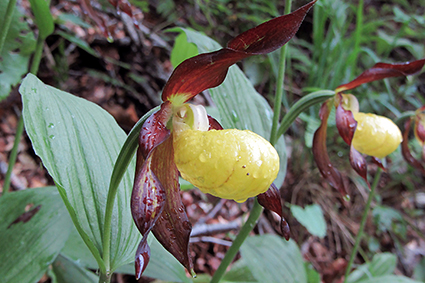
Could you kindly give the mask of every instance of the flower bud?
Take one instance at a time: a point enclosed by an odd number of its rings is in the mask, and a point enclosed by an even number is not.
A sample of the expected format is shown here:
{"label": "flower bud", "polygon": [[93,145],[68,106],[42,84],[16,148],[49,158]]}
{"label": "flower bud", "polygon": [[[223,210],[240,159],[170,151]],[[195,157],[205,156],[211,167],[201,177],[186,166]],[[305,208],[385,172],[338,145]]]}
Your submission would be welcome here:
{"label": "flower bud", "polygon": [[174,139],[174,159],[181,176],[205,193],[208,193],[221,198],[232,199],[238,202],[243,202],[248,198],[266,192],[278,174],[279,168],[279,157],[274,147],[266,140],[260,136],[248,130],[243,131],[234,129],[226,130],[197,131],[189,129],[175,134]]}
{"label": "flower bud", "polygon": [[402,140],[402,136],[401,132],[395,123],[391,120],[385,117],[373,114],[357,112],[358,113],[353,113],[354,117],[358,124],[353,137],[352,144],[356,150],[361,153],[380,158],[382,158],[388,155],[397,149]]}

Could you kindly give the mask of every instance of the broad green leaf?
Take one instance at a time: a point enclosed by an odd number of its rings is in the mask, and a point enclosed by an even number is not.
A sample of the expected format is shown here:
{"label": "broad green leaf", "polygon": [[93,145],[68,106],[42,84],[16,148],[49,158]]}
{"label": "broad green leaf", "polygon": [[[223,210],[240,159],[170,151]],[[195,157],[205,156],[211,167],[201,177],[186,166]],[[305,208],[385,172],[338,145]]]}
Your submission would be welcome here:
{"label": "broad green leaf", "polygon": [[390,253],[382,253],[375,255],[370,263],[366,263],[360,266],[355,270],[351,272],[346,281],[349,283],[359,282],[371,278],[379,277],[393,274],[396,266],[397,260],[397,256]]}
{"label": "broad green leaf", "polygon": [[[171,254],[166,251],[153,235],[150,235],[148,240],[151,250],[151,258],[147,268],[143,274],[143,276],[169,281],[178,282],[190,282],[186,275],[184,268]],[[71,233],[61,252],[62,255],[76,263],[80,266],[91,269],[97,269],[97,265],[96,261],[92,255],[76,230],[74,229]],[[135,270],[134,261],[132,258],[132,262],[117,268],[114,272],[134,275]]]}
{"label": "broad green leaf", "polygon": [[[28,75],[24,80],[20,89],[22,96],[25,126],[35,151],[54,180],[76,226],[84,240],[101,265],[100,255],[103,251],[102,245],[105,208],[110,179],[114,163],[126,136],[111,115],[95,104],[44,84],[33,75]],[[134,161],[123,178],[119,188],[113,211],[111,241],[111,268],[113,269],[132,260],[140,237],[131,217],[129,204],[134,173]]]}
{"label": "broad green leaf", "polygon": [[306,261],[305,266],[307,277],[307,282],[310,283],[320,283],[321,281],[320,277],[321,277],[319,273],[315,270],[311,263],[307,262]]}
{"label": "broad green leaf", "polygon": [[52,265],[52,268],[58,283],[95,283],[99,281],[99,279],[97,275],[81,266],[77,263],[69,259],[61,254],[60,253]]}
{"label": "broad green leaf", "polygon": [[196,46],[196,45],[188,43],[187,41],[187,37],[185,33],[181,33],[175,38],[175,42],[170,56],[170,60],[174,68],[182,62],[187,59],[194,56],[198,55],[198,50]]}
{"label": "broad green leaf", "polygon": [[322,238],[326,236],[326,222],[323,215],[323,212],[320,206],[316,204],[311,205],[307,205],[304,209],[302,207],[295,205],[291,205],[290,209],[292,214],[297,220],[299,222],[313,235]]}
{"label": "broad green leaf", "polygon": [[391,275],[387,275],[385,276],[370,278],[365,280],[359,281],[356,282],[358,283],[420,283],[422,282],[418,281],[402,276]]}
{"label": "broad green leaf", "polygon": [[240,251],[243,258],[253,275],[259,282],[278,283],[284,282],[287,283],[307,283],[307,277],[301,253],[297,245],[293,240],[287,241],[275,235],[271,235],[256,236],[247,238],[241,247]]}
{"label": "broad green leaf", "polygon": [[[0,198],[0,274],[1,282],[7,283],[24,282],[26,283],[37,282],[46,271],[48,267],[54,260],[64,245],[71,230],[72,223],[66,210],[59,194],[54,186],[45,188],[29,189],[10,193]],[[19,221],[19,217],[26,212],[30,205],[26,218],[22,216]]]}
{"label": "broad green leaf", "polygon": [[[248,79],[238,67],[235,65],[230,67],[225,81],[219,86],[210,90],[211,95],[214,102],[218,107],[220,115],[219,119],[224,128],[235,128],[243,130],[248,129],[268,139],[270,138],[271,127],[273,116],[273,112],[267,101],[257,92]],[[185,29],[178,29],[186,33],[188,42],[196,44],[200,53],[210,52],[222,48],[218,43],[206,36],[198,32]],[[280,170],[277,178],[274,182],[278,188],[282,185],[284,178],[286,174],[287,162],[286,146],[283,137],[280,137],[275,147],[279,154],[280,158]]]}
{"label": "broad green leaf", "polygon": [[52,33],[53,33],[54,27],[53,18],[50,12],[49,6],[47,1],[45,0],[29,0],[35,19],[36,24],[39,31],[39,37],[44,40],[48,36]]}
{"label": "broad green leaf", "polygon": [[[9,95],[11,88],[19,83],[23,75],[27,73],[30,56],[35,47],[35,42],[34,35],[23,18],[23,16],[16,7],[13,12],[13,16],[3,49],[0,54],[0,101]],[[8,1],[0,1],[0,24],[3,20],[7,9]]]}
{"label": "broad green leaf", "polygon": [[243,258],[242,258],[237,261],[237,262],[233,264],[232,268],[224,275],[221,282],[242,282],[246,283],[251,282],[262,282],[257,280],[253,275],[249,267]]}
{"label": "broad green leaf", "polygon": [[422,258],[420,262],[415,266],[413,274],[413,278],[420,281],[425,282],[425,258]]}

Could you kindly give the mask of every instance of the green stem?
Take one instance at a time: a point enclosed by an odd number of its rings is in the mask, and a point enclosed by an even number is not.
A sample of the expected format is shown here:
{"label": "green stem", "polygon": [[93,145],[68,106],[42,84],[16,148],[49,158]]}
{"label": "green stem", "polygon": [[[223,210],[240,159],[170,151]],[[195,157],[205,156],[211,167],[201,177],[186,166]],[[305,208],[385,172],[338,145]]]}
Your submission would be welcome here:
{"label": "green stem", "polygon": [[44,43],[44,38],[38,37],[35,51],[33,56],[32,65],[31,63],[30,73],[37,75],[37,74],[41,60]]}
{"label": "green stem", "polygon": [[111,274],[107,274],[100,272],[99,281],[99,283],[110,283],[111,279]]}
{"label": "green stem", "polygon": [[263,210],[262,206],[258,202],[255,198],[254,204],[252,208],[249,216],[247,220],[239,232],[228,251],[226,253],[218,268],[211,279],[210,283],[218,283],[221,279],[226,271],[227,268],[233,260],[239,250],[241,246],[252,230],[255,226]]}
{"label": "green stem", "polygon": [[0,30],[0,53],[1,55],[4,45],[9,29],[13,16],[14,9],[16,4],[17,0],[10,0],[8,4],[3,24]]}
{"label": "green stem", "polygon": [[282,119],[281,124],[277,133],[277,138],[284,134],[297,117],[304,111],[310,107],[318,103],[321,103],[334,96],[336,92],[329,90],[321,90],[309,94],[304,96],[294,104]]}
{"label": "green stem", "polygon": [[[24,129],[24,123],[22,114],[19,119],[18,125],[16,131],[14,144],[9,157],[9,163],[7,172],[6,172],[2,195],[5,195],[8,191],[10,187],[12,171],[14,166],[16,162],[18,150],[19,143],[23,133]],[[37,41],[36,49],[34,54],[32,63],[30,71],[32,74],[36,75],[38,71],[43,49],[44,39],[39,38]],[[9,5],[11,1],[10,0]]]}
{"label": "green stem", "polygon": [[356,236],[356,240],[347,266],[345,274],[344,283],[347,282],[348,275],[350,274],[351,268],[358,250],[363,234],[364,229],[369,212],[372,200],[373,200],[378,183],[380,179],[382,173],[382,169],[380,168],[379,167],[375,175],[374,179],[364,210],[360,224],[360,226]]}
{"label": "green stem", "polygon": [[[282,103],[282,99],[284,90],[284,82],[286,62],[286,58],[287,44],[281,48],[280,55],[279,67],[277,81],[276,89],[276,93],[274,101],[274,109],[273,113],[274,113],[272,126],[271,130],[270,139],[271,144],[276,144],[279,136],[277,133]],[[289,14],[291,11],[291,0],[286,0],[284,14]]]}
{"label": "green stem", "polygon": [[2,196],[5,196],[8,191],[10,187],[12,171],[16,161],[18,151],[18,147],[23,133],[24,124],[22,114],[17,125],[17,126],[14,144],[9,157],[9,162],[8,169],[6,173],[4,183]]}

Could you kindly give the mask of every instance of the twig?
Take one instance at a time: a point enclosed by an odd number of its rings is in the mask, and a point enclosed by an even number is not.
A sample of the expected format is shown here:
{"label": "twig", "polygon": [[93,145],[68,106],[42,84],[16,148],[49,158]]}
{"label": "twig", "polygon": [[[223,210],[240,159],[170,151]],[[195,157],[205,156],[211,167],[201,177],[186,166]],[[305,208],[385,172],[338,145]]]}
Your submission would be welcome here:
{"label": "twig", "polygon": [[239,229],[241,225],[241,221],[240,220],[236,220],[231,222],[226,223],[208,224],[200,224],[194,225],[194,226],[191,233],[191,237],[194,237],[202,235],[210,235],[227,232],[233,230]]}

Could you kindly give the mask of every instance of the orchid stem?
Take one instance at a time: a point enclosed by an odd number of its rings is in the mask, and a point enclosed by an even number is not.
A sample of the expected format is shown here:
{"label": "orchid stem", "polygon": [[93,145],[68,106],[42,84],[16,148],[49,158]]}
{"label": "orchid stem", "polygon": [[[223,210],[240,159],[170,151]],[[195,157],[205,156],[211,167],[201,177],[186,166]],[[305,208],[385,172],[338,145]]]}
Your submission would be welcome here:
{"label": "orchid stem", "polygon": [[[278,132],[278,127],[281,109],[282,104],[282,100],[284,89],[283,85],[284,85],[285,70],[286,64],[286,55],[288,43],[281,48],[279,65],[277,81],[276,86],[276,93],[274,101],[274,107],[273,114],[274,112],[273,120],[270,137],[270,142],[274,145],[277,141],[279,137]],[[291,13],[291,0],[285,0],[285,6],[284,15]]]}
{"label": "orchid stem", "polygon": [[227,268],[233,260],[239,250],[241,246],[252,230],[255,226],[263,210],[262,206],[258,202],[255,197],[254,203],[249,216],[247,220],[242,227],[229,249],[226,253],[218,268],[211,279],[210,283],[218,283],[222,278]]}
{"label": "orchid stem", "polygon": [[346,283],[349,274],[356,255],[363,235],[364,229],[369,212],[371,204],[372,201],[375,195],[376,188],[380,179],[382,173],[382,169],[378,168],[374,178],[373,184],[371,185],[371,189],[365,206],[360,225],[356,238],[356,240],[352,251],[350,257],[350,259],[347,266],[344,279],[344,283]]}

